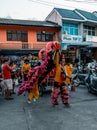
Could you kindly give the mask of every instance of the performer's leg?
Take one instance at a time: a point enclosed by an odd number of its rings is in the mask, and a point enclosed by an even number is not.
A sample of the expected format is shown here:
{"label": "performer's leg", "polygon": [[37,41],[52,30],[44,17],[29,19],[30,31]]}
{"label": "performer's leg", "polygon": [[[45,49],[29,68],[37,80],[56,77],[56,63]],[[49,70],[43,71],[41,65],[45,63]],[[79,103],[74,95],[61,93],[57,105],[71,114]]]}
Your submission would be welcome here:
{"label": "performer's leg", "polygon": [[61,91],[62,91],[61,93],[61,97],[62,101],[65,106],[69,107],[69,94],[68,96],[69,93],[68,88],[64,86],[63,86]]}
{"label": "performer's leg", "polygon": [[33,99],[34,93],[32,89],[31,88],[28,94],[28,103],[31,103],[32,99]]}
{"label": "performer's leg", "polygon": [[58,96],[60,92],[60,90],[55,88],[52,89],[51,97],[51,101],[53,105],[58,105]]}
{"label": "performer's leg", "polygon": [[[38,85],[37,83],[33,93],[34,99],[37,99],[39,98],[39,92]],[[36,100],[34,100],[34,101],[35,101]]]}
{"label": "performer's leg", "polygon": [[38,84],[36,83],[34,88],[32,90],[31,88],[28,96],[28,102],[30,103],[34,97],[34,99],[37,99],[39,98],[39,95]]}

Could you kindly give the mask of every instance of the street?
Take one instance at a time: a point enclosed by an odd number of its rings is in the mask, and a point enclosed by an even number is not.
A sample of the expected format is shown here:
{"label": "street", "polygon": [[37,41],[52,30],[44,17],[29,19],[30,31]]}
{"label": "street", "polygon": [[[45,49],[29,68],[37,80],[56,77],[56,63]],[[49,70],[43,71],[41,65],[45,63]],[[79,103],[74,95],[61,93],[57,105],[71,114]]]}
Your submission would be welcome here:
{"label": "street", "polygon": [[[27,103],[27,93],[24,97],[24,94],[20,95],[21,96],[13,95],[14,99],[15,100],[6,101],[3,96],[0,95],[0,130],[96,130],[97,128],[97,96],[93,94],[90,94],[85,86],[81,86],[75,89],[77,90],[74,92],[70,92],[70,97],[69,101],[71,105],[71,108],[65,108],[62,103],[60,97],[59,100],[59,105],[57,106],[52,106],[51,102],[50,101],[50,92],[46,93],[35,102],[33,102],[30,104]],[[19,87],[16,87],[16,93],[18,88]]]}

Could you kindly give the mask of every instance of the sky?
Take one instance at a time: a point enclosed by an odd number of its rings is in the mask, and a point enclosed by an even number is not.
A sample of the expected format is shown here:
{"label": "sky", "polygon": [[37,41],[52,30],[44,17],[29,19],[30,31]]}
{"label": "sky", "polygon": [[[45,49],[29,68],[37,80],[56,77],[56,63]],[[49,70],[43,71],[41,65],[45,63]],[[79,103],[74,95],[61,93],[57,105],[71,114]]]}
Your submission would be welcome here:
{"label": "sky", "polygon": [[45,20],[45,19],[49,13],[54,9],[52,8],[59,7],[57,8],[72,9],[70,10],[78,9],[85,10],[90,12],[97,11],[97,0],[0,0],[0,18],[8,18],[17,19],[34,20]]}

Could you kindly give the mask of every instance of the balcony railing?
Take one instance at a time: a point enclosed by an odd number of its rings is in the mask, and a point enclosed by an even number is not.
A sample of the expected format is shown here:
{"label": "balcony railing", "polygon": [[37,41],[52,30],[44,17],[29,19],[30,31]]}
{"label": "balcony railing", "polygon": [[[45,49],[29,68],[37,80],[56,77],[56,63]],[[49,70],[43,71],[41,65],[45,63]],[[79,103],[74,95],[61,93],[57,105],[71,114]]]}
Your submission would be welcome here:
{"label": "balcony railing", "polygon": [[85,37],[86,42],[97,42],[97,36],[92,36],[86,35],[86,39]]}
{"label": "balcony railing", "polygon": [[47,43],[48,42],[39,42],[27,43],[23,43],[19,42],[21,43],[13,42],[10,42],[6,43],[0,43],[0,49],[9,49],[7,50],[12,49],[38,49],[45,48]]}

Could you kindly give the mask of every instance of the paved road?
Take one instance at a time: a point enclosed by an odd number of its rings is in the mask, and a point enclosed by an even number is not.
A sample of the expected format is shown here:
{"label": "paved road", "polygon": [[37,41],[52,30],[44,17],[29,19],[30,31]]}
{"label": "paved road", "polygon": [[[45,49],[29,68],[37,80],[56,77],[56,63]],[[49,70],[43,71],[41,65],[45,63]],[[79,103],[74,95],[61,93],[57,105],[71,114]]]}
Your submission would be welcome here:
{"label": "paved road", "polygon": [[[5,97],[0,96],[0,130],[97,130],[97,96],[88,93],[86,88],[84,86],[80,86],[80,87],[76,89],[76,92],[70,92],[70,102],[72,106],[71,108],[65,108],[61,102],[60,98],[59,101],[59,105],[55,107],[52,106],[50,100],[50,93],[46,93],[43,97],[40,97],[38,101],[31,104],[28,104],[27,101],[27,96],[21,95],[20,96],[14,95],[14,100],[10,101],[7,101],[3,98]],[[17,92],[17,87],[16,90]]]}

